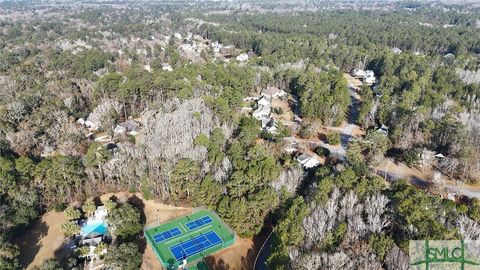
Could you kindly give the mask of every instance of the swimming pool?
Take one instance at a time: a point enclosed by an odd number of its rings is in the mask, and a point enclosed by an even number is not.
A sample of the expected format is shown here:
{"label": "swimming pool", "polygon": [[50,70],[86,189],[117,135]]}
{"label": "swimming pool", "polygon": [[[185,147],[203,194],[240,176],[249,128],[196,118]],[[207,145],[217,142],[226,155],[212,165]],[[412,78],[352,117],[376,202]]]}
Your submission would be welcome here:
{"label": "swimming pool", "polygon": [[103,221],[99,220],[100,221],[94,221],[96,220],[92,221],[88,221],[85,223],[84,224],[81,229],[81,233],[84,237],[85,236],[93,234],[98,235],[103,235],[107,233],[107,228],[108,228],[107,224]]}

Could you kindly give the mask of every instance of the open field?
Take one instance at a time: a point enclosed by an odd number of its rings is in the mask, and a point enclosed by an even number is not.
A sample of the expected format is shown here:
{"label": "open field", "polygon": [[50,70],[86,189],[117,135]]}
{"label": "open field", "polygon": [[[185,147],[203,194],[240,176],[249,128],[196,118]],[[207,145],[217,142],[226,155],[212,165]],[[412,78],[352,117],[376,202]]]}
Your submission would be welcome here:
{"label": "open field", "polygon": [[14,239],[15,243],[19,246],[20,252],[19,260],[23,269],[32,269],[34,266],[41,265],[46,259],[53,258],[56,250],[58,250],[65,241],[65,238],[63,234],[60,230],[60,225],[66,222],[67,220],[62,212],[56,212],[52,211],[45,214],[38,220],[26,231],[20,236]]}

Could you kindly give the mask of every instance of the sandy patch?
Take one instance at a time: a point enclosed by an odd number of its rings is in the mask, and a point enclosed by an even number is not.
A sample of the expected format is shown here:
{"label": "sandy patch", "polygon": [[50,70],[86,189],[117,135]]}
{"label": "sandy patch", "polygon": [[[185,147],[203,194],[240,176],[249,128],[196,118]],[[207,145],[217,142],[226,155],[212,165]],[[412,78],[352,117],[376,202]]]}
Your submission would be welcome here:
{"label": "sandy patch", "polygon": [[67,220],[62,212],[55,212],[51,211],[43,215],[39,220],[35,221],[31,228],[15,239],[14,242],[19,246],[20,252],[19,260],[23,268],[31,269],[35,266],[40,265],[46,260],[55,256],[55,251],[59,249],[66,239],[60,229],[61,224],[67,222]]}
{"label": "sandy patch", "polygon": [[363,84],[361,80],[350,75],[351,74],[345,73],[343,75],[347,80],[350,86],[352,86],[356,90],[360,90]]}
{"label": "sandy patch", "polygon": [[231,246],[214,254],[206,259],[207,262],[211,269],[216,270],[226,269],[231,270],[241,270],[252,269],[254,260],[257,252],[254,248],[254,242],[250,239],[244,239],[237,236],[235,243]]}

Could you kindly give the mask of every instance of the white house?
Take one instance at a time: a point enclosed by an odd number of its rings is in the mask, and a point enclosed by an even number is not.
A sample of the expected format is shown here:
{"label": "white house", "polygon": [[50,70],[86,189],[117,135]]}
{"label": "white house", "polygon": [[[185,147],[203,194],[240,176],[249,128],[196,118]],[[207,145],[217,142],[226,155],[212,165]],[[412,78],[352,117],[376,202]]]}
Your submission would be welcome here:
{"label": "white house", "polygon": [[303,154],[297,157],[297,161],[302,165],[304,165],[310,158],[311,157],[307,154]]}
{"label": "white house", "polygon": [[317,159],[316,157],[310,157],[308,161],[304,164],[303,165],[305,169],[308,169],[313,168],[319,165],[320,163]]}
{"label": "white house", "polygon": [[267,131],[272,134],[276,132],[277,130],[276,122],[275,122],[274,118],[265,118],[260,121],[262,121],[261,126],[262,124],[262,129]]}
{"label": "white house", "polygon": [[270,106],[260,106],[253,112],[252,116],[258,120],[261,120],[265,118],[268,118],[271,112],[271,110]]}
{"label": "white house", "polygon": [[392,48],[392,52],[395,54],[399,54],[402,53],[402,50],[397,47],[393,47],[395,48]]}
{"label": "white house", "polygon": [[364,70],[355,68],[351,70],[351,75],[358,78],[362,78],[365,77],[366,73]]}
{"label": "white house", "polygon": [[271,104],[270,100],[269,100],[265,97],[261,97],[257,102],[258,106],[269,106],[270,108]]}
{"label": "white house", "polygon": [[113,130],[114,134],[122,134],[126,133],[126,128],[123,127],[119,125],[117,125],[114,130],[114,132]]}
{"label": "white house", "polygon": [[98,125],[93,122],[89,120],[88,120],[84,122],[84,126],[87,128],[96,129],[98,129]]}
{"label": "white house", "polygon": [[320,163],[316,157],[308,155],[309,154],[303,154],[298,157],[297,156],[297,160],[305,169],[309,169],[318,166]]}
{"label": "white house", "polygon": [[365,83],[370,85],[376,83],[376,79],[374,75],[374,72],[371,70],[367,70],[364,77],[364,81]]}
{"label": "white house", "polygon": [[260,97],[252,96],[248,96],[250,97],[246,97],[242,100],[245,101],[256,101],[260,99]]}
{"label": "white house", "polygon": [[282,97],[286,95],[286,92],[278,88],[274,87],[267,87],[266,89],[262,91],[261,95],[265,97],[272,98],[278,98]]}
{"label": "white house", "polygon": [[249,57],[247,53],[243,53],[239,55],[236,58],[237,61],[242,62],[246,61],[250,58]]}
{"label": "white house", "polygon": [[171,65],[167,63],[162,63],[162,70],[171,71],[173,71],[173,69]]}
{"label": "white house", "polygon": [[378,131],[377,132],[381,133],[385,135],[388,135],[389,128],[383,124],[382,124],[380,128],[376,130]]}
{"label": "white house", "polygon": [[296,143],[292,143],[289,145],[285,146],[284,151],[285,152],[290,154],[294,153],[298,151],[297,146],[297,144]]}
{"label": "white house", "polygon": [[105,206],[101,205],[103,206],[98,206],[94,214],[94,218],[98,220],[104,220],[108,213],[108,212]]}

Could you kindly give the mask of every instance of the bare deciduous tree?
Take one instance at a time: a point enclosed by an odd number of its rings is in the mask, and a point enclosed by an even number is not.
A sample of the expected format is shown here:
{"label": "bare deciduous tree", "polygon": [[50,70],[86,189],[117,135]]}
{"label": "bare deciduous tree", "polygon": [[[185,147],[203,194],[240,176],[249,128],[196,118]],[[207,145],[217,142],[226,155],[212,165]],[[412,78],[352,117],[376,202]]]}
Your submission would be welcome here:
{"label": "bare deciduous tree", "polygon": [[389,225],[389,216],[385,215],[385,213],[387,210],[387,206],[389,199],[385,196],[379,193],[377,193],[369,197],[365,201],[365,211],[367,215],[367,222],[369,231],[374,233],[378,233],[382,231],[385,227]]}

